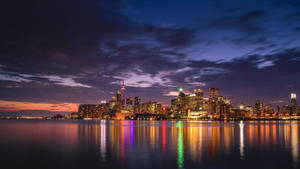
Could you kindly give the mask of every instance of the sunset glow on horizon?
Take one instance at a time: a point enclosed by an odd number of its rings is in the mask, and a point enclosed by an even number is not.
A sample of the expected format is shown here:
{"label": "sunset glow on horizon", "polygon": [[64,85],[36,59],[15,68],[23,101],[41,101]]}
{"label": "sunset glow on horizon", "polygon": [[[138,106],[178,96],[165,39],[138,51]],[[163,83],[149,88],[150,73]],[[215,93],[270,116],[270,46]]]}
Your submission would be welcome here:
{"label": "sunset glow on horizon", "polygon": [[41,110],[57,112],[76,112],[77,110],[78,104],[74,103],[64,103],[60,104],[44,103],[23,102],[13,101],[6,101],[0,100],[0,110],[3,111],[12,111],[37,110]]}

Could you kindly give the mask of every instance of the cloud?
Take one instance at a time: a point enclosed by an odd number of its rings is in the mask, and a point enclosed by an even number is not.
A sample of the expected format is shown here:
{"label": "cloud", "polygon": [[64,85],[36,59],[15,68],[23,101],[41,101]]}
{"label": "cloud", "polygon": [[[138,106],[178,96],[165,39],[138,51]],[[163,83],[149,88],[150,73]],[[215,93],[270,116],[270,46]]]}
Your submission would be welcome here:
{"label": "cloud", "polygon": [[[145,88],[155,86],[153,85],[166,86],[171,86],[170,84],[170,80],[166,78],[164,78],[162,74],[153,75],[145,73],[141,74],[137,74],[133,72],[131,72],[126,74],[126,86],[137,87]],[[119,80],[111,82],[111,84],[121,84],[122,77],[116,76],[114,76],[115,79],[119,79]]]}
{"label": "cloud", "polygon": [[179,94],[179,92],[177,91],[169,91],[169,92],[164,94],[164,96],[178,96]]}
{"label": "cloud", "polygon": [[77,77],[73,76],[66,77],[62,77],[55,75],[35,75],[25,74],[21,74],[14,72],[12,72],[0,71],[0,80],[16,82],[24,82],[28,83],[34,81],[41,81],[41,79],[45,79],[49,81],[49,83],[56,84],[54,85],[59,85],[73,87],[80,87],[91,88],[92,86],[87,85],[79,83],[74,80]]}
{"label": "cloud", "polygon": [[0,74],[0,80],[8,81],[19,82],[31,82],[32,80],[27,79],[21,76],[15,76],[8,74]]}
{"label": "cloud", "polygon": [[75,82],[74,78],[77,78],[75,77],[68,77],[64,78],[56,75],[44,75],[40,76],[37,77],[44,78],[48,79],[50,82],[54,82],[54,84],[59,85],[73,87],[79,87],[92,88],[92,86],[87,85],[76,82]]}
{"label": "cloud", "polygon": [[201,68],[199,72],[200,75],[210,75],[223,74],[228,73],[228,70],[224,69],[225,68],[211,67],[203,67],[205,68]]}
{"label": "cloud", "polygon": [[274,63],[271,61],[264,61],[262,62],[257,65],[258,69],[260,69],[271,66],[274,66]]}

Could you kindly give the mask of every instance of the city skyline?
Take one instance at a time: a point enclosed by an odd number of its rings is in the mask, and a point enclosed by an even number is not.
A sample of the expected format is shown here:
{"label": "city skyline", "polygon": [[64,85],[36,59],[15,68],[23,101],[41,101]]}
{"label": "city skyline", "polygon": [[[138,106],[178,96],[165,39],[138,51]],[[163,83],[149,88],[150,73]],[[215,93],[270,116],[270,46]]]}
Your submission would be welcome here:
{"label": "city skyline", "polygon": [[171,107],[171,100],[177,97],[179,88],[183,88],[185,93],[193,93],[194,89],[201,88],[204,92],[204,97],[209,97],[208,88],[218,88],[221,94],[236,104],[254,105],[256,100],[275,105],[281,105],[290,104],[290,93],[300,94],[300,38],[300,5],[298,1],[288,1],[274,0],[266,2],[256,1],[232,1],[228,2],[212,1],[191,1],[183,2],[175,0],[171,1],[103,0],[75,1],[45,1],[41,2],[35,1],[17,2],[3,2],[0,6],[2,25],[0,29],[0,103],[0,112],[11,112],[30,111],[35,113],[44,112],[76,112],[79,104],[96,104],[104,100],[109,101],[125,79],[126,95],[132,97],[139,96],[144,101],[152,100]]}

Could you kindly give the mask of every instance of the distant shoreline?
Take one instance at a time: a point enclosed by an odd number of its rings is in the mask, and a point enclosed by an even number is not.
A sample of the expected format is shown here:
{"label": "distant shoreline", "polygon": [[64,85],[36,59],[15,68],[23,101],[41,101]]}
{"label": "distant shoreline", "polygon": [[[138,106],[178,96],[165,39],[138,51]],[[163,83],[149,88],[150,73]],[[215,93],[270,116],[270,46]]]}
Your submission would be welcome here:
{"label": "distant shoreline", "polygon": [[140,121],[183,121],[188,122],[203,121],[210,122],[208,121],[215,122],[227,122],[246,121],[300,121],[300,119],[298,118],[285,118],[263,119],[232,119],[228,120],[212,119],[163,119],[157,120],[159,119],[151,120],[143,120],[125,119],[84,119],[61,119],[57,118],[41,117],[0,117],[0,120],[46,120],[44,121],[48,120],[67,121],[73,121],[71,120],[78,121],[99,121],[103,120],[112,121],[123,121],[127,120]]}

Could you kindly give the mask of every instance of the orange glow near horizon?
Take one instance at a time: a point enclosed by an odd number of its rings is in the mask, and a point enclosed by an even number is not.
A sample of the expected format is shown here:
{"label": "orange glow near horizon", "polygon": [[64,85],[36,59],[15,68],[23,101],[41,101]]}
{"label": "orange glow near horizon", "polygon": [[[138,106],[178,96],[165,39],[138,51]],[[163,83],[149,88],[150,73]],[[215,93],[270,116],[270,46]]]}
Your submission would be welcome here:
{"label": "orange glow near horizon", "polygon": [[47,103],[39,103],[27,102],[9,101],[0,100],[0,110],[5,111],[13,111],[32,110],[43,110],[47,111],[64,112],[73,112],[77,111],[78,107],[78,104],[74,103],[61,103],[57,104]]}

